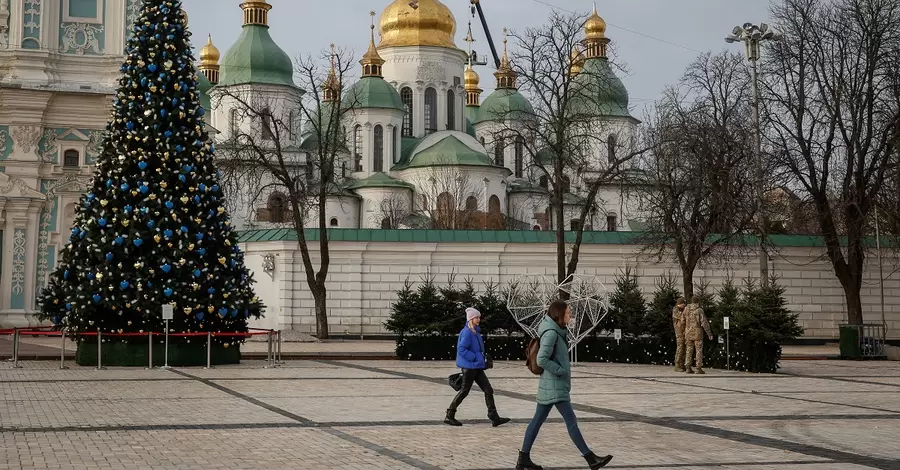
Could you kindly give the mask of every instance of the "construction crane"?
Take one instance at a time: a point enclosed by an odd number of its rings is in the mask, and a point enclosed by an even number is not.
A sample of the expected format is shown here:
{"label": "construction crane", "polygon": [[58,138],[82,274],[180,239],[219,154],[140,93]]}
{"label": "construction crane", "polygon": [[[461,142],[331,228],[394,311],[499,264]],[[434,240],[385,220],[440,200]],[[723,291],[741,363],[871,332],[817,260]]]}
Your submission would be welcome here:
{"label": "construction crane", "polygon": [[[500,59],[495,46],[482,8],[479,0],[470,0],[471,6],[471,14],[473,19],[477,14],[480,20],[495,62],[495,67],[499,69],[500,65]],[[472,65],[487,65],[487,61],[479,61],[476,52],[472,49],[470,59]],[[414,9],[419,9],[418,0],[411,0],[408,5]],[[469,34],[467,38],[468,43],[475,42],[471,34],[471,20],[469,23]]]}
{"label": "construction crane", "polygon": [[[496,68],[500,68],[500,59],[495,46],[482,8],[479,0],[470,0],[472,17],[474,18],[477,14],[480,20],[490,48],[493,56]],[[479,65],[486,65],[486,62],[478,62],[476,53],[472,50],[472,62]]]}

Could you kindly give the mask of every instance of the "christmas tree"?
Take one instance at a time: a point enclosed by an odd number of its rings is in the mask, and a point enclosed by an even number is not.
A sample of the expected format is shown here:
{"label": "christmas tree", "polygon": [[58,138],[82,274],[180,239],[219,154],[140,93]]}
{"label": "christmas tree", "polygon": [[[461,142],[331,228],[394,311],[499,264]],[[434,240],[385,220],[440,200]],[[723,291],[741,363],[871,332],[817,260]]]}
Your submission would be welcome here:
{"label": "christmas tree", "polygon": [[[161,305],[171,304],[176,308],[169,332],[246,332],[248,318],[261,316],[263,307],[252,291],[254,280],[246,267],[226,211],[214,161],[214,149],[205,135],[195,69],[186,21],[180,0],[144,0],[142,10],[133,28],[102,153],[97,162],[92,188],[80,201],[68,245],[63,248],[58,265],[41,297],[41,316],[72,333],[163,332]],[[213,340],[225,346],[243,342],[241,337],[219,337]]]}

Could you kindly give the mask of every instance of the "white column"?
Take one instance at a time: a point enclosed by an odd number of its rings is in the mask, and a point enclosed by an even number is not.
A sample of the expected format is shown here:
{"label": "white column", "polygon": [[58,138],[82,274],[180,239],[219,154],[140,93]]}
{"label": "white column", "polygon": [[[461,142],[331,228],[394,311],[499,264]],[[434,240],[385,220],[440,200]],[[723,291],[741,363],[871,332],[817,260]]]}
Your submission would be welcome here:
{"label": "white column", "polygon": [[60,6],[61,0],[43,0],[41,7],[41,46],[45,51],[56,52],[59,50],[59,45],[60,11]]}
{"label": "white column", "polygon": [[447,129],[447,110],[448,106],[447,97],[447,88],[442,86],[436,89],[437,99],[436,126],[437,131],[442,131]]}
{"label": "white column", "polygon": [[415,87],[413,95],[413,106],[412,113],[413,127],[412,132],[414,137],[421,138],[425,136],[425,107],[424,98],[425,88],[420,81],[419,84]]}
{"label": "white column", "polygon": [[128,0],[121,1],[107,1],[104,18],[105,40],[104,53],[108,55],[117,55],[122,54],[125,49],[125,29],[131,25],[125,25],[125,5]]}
{"label": "white column", "polygon": [[366,122],[363,126],[363,149],[362,164],[364,173],[368,174],[372,173],[374,153],[374,128],[371,123]]}
{"label": "white column", "polygon": [[[27,210],[26,235],[27,233],[26,250],[25,279],[25,309],[27,313],[34,313],[36,307],[35,302],[35,296],[37,261],[37,253],[39,233],[39,222],[41,205],[40,201],[32,200]],[[29,318],[29,322],[33,321]]]}

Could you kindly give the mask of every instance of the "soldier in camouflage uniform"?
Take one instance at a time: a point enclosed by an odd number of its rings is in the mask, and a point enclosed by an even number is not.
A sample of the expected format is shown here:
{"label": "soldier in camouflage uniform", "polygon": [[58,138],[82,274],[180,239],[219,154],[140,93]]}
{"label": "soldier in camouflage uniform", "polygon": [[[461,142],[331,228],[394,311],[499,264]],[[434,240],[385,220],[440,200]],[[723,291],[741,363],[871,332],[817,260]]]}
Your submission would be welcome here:
{"label": "soldier in camouflage uniform", "polygon": [[703,368],[703,332],[711,341],[712,337],[711,330],[707,319],[699,303],[700,298],[693,296],[689,305],[685,308],[684,314],[686,349],[686,355],[685,368],[687,373],[692,374],[694,372],[691,366],[692,360],[692,356],[696,355],[696,373],[700,374],[704,374]]}
{"label": "soldier in camouflage uniform", "polygon": [[684,372],[685,354],[685,333],[684,312],[686,305],[685,299],[683,297],[679,297],[672,311],[672,319],[675,331],[676,341],[677,344],[675,362],[675,372]]}

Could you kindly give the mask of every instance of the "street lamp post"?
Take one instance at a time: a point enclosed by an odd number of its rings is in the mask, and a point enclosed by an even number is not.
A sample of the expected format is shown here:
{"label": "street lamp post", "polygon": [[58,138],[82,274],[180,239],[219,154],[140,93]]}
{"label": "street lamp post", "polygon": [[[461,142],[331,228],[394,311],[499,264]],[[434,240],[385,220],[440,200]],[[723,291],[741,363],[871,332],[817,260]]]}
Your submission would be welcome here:
{"label": "street lamp post", "polygon": [[742,26],[736,26],[731,33],[724,40],[729,43],[743,42],[746,47],[747,58],[751,65],[751,77],[753,88],[753,110],[755,125],[754,146],[757,198],[757,209],[760,235],[759,240],[759,256],[760,278],[762,286],[767,286],[769,282],[768,261],[768,255],[765,246],[768,228],[768,219],[764,210],[765,178],[761,147],[760,99],[758,77],[758,61],[760,57],[760,43],[769,40],[777,41],[781,39],[781,34],[776,32],[764,22],[758,26],[751,23],[746,23]]}

